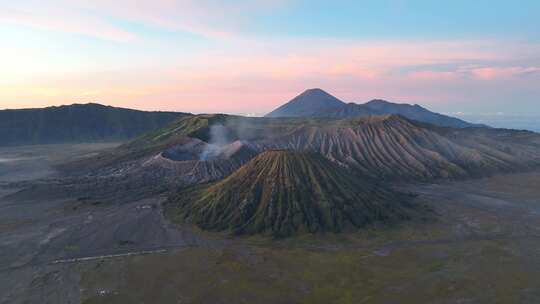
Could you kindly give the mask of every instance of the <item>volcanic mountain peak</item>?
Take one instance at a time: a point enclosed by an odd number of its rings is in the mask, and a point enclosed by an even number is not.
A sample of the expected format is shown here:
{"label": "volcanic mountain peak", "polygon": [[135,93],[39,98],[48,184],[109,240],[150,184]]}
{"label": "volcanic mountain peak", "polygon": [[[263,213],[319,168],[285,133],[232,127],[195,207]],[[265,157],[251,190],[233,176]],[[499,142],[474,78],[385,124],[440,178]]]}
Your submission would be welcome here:
{"label": "volcanic mountain peak", "polygon": [[268,117],[299,117],[320,116],[316,114],[322,111],[333,110],[337,109],[345,105],[345,103],[321,89],[316,88],[307,90],[290,101],[272,112],[266,115]]}
{"label": "volcanic mountain peak", "polygon": [[329,102],[332,102],[338,104],[342,104],[343,102],[327,92],[319,88],[311,88],[313,89],[308,89],[306,90],[292,100],[295,100],[303,98],[312,98],[325,99]]}
{"label": "volcanic mountain peak", "polygon": [[370,100],[370,101],[365,104],[367,105],[379,105],[390,104],[391,102],[381,99],[374,99]]}
{"label": "volcanic mountain peak", "polygon": [[341,104],[342,102],[338,99],[327,92],[319,88],[311,88],[313,89],[308,89],[298,96],[299,97],[308,97],[327,98],[327,99],[336,101]]}
{"label": "volcanic mountain peak", "polygon": [[412,207],[400,194],[377,187],[370,182],[351,173],[317,153],[305,153],[280,150],[273,150],[261,153],[224,180],[208,186],[189,189],[180,193],[169,201],[170,211],[180,220],[194,223],[204,229],[248,234],[265,233],[277,236],[286,236],[298,232],[320,232],[325,231],[338,232],[348,228],[362,227],[371,223],[408,218],[408,208]]}

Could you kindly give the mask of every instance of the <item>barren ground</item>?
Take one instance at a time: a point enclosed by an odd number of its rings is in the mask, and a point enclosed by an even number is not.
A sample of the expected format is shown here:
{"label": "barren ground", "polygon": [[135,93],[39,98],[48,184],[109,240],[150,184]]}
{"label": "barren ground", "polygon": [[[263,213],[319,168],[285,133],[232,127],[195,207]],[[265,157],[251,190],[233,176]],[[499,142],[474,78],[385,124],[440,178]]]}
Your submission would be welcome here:
{"label": "barren ground", "polygon": [[[458,182],[435,184],[398,186],[402,189],[420,194],[417,199],[430,205],[437,213],[433,220],[409,222],[398,226],[371,229],[357,233],[295,237],[282,240],[273,240],[261,237],[232,238],[222,235],[202,233],[190,227],[174,227],[162,217],[159,197],[121,204],[76,197],[52,200],[36,198],[21,200],[0,199],[0,303],[540,303],[540,171]],[[51,164],[63,159],[81,156],[113,145],[60,145],[0,148],[0,196],[16,191],[7,182],[55,176]]]}

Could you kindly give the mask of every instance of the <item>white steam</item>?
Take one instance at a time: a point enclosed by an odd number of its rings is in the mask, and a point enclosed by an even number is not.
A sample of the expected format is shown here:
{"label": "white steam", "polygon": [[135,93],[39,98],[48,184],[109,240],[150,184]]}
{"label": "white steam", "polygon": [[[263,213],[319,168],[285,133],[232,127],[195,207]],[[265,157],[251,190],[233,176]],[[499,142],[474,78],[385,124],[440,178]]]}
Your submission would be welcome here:
{"label": "white steam", "polygon": [[203,150],[200,155],[200,160],[205,161],[214,157],[218,156],[224,146],[226,146],[229,142],[228,133],[227,128],[220,124],[215,124],[210,127],[210,137],[208,143]]}

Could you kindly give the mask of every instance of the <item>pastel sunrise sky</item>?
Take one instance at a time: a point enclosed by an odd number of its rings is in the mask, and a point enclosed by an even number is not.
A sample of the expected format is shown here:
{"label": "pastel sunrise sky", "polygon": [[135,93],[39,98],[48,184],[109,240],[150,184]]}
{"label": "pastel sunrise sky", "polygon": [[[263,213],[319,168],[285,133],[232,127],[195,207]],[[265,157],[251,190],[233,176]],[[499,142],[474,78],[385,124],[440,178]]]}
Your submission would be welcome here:
{"label": "pastel sunrise sky", "polygon": [[0,0],[0,108],[17,108],[92,102],[149,110],[160,110],[264,114],[308,88],[320,87],[346,101],[364,102],[377,97],[396,102],[419,103],[435,111],[447,112],[540,114],[540,1],[417,1],[229,0],[16,0]]}

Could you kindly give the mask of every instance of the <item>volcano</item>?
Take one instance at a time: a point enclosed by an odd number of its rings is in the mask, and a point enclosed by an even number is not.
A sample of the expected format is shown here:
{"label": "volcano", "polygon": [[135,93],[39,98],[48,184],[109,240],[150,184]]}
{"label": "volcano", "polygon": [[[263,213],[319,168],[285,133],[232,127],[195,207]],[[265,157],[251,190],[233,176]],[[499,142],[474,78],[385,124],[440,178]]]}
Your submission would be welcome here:
{"label": "volcano", "polygon": [[[486,177],[495,174],[526,171],[540,167],[540,135],[532,132],[486,128],[443,128],[410,120],[398,115],[389,115],[342,119],[316,118],[253,118],[223,115],[195,115],[180,119],[167,127],[145,135],[114,150],[65,164],[61,169],[77,168],[85,180],[88,174],[97,178],[100,184],[113,185],[119,180],[132,190],[134,184],[139,192],[154,193],[154,189],[172,189],[217,181],[228,176],[259,154],[271,150],[286,150],[307,153],[316,153],[360,176],[383,182],[397,181],[406,182],[430,182],[438,180]],[[224,139],[218,140],[212,134],[215,125],[219,125]],[[112,187],[111,191],[117,191],[118,187]]]}
{"label": "volcano", "polygon": [[270,234],[276,237],[288,236],[295,233],[338,232],[352,228],[359,228],[371,224],[380,222],[384,223],[410,218],[410,212],[414,205],[408,201],[409,196],[386,189],[380,188],[369,180],[352,174],[346,169],[330,161],[318,153],[304,153],[281,150],[263,152],[223,180],[212,184],[196,187],[180,192],[169,200],[169,210],[177,220],[192,223],[206,230],[219,231],[230,231],[236,234]]}
{"label": "volcano", "polygon": [[485,126],[466,122],[457,118],[430,111],[418,105],[394,103],[379,99],[372,100],[366,103],[360,104],[351,102],[346,103],[328,93],[321,89],[309,89],[293,99],[266,115],[266,117],[297,117],[310,118],[319,117],[339,119],[340,118],[347,118],[364,117],[376,115],[386,115],[395,114],[405,117],[409,119],[442,127],[460,128],[477,127],[487,127]]}
{"label": "volcano", "polygon": [[315,117],[320,116],[320,113],[332,112],[337,111],[346,105],[344,102],[333,96],[321,89],[316,88],[307,90],[285,104],[265,116],[268,117]]}

